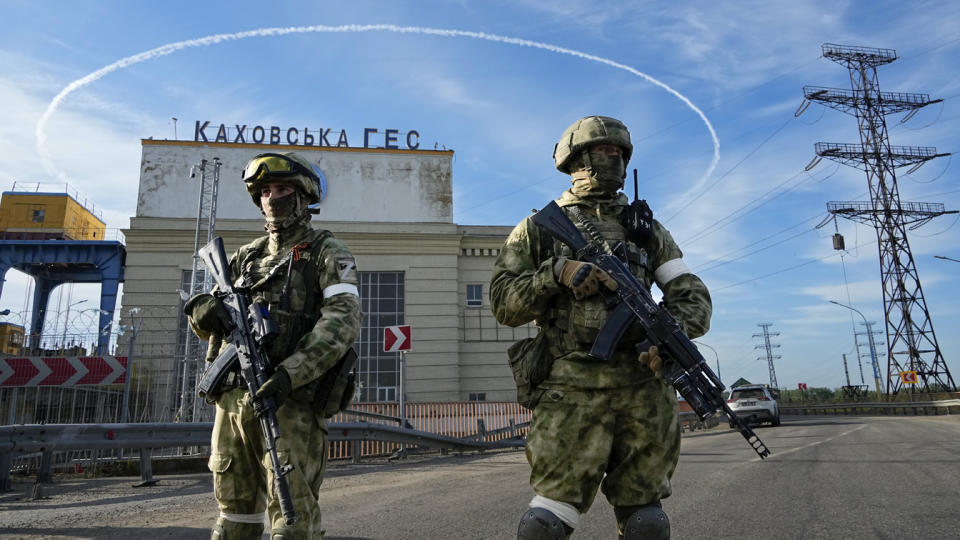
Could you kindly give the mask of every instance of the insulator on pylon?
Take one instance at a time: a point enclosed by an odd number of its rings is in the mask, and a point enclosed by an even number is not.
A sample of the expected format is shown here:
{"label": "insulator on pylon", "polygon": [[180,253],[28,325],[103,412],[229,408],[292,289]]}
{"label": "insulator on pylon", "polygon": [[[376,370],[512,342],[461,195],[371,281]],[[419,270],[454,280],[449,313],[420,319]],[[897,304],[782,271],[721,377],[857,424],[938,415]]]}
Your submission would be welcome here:
{"label": "insulator on pylon", "polygon": [[836,250],[845,250],[845,244],[843,235],[839,233],[835,233],[832,238],[833,242],[833,248]]}

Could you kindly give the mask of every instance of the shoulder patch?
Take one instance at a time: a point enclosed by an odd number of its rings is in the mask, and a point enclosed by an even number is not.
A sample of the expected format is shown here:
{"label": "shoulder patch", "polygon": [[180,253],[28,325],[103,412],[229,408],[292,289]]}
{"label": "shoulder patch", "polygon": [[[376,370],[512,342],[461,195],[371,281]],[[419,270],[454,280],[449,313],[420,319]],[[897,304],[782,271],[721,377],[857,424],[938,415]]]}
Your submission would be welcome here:
{"label": "shoulder patch", "polygon": [[356,267],[355,259],[351,258],[343,257],[336,259],[336,266],[338,275],[341,280],[345,280]]}

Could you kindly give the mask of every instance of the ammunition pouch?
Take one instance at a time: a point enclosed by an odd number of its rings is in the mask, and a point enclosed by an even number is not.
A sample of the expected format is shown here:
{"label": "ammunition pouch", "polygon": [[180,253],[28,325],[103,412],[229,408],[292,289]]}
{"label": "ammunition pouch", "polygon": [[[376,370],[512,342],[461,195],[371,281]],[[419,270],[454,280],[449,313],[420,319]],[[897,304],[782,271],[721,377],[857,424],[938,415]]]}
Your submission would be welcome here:
{"label": "ammunition pouch", "polygon": [[330,418],[348,407],[354,396],[356,387],[354,370],[357,362],[357,354],[352,346],[347,351],[333,367],[328,370],[318,379],[307,386],[314,386],[313,402],[314,410],[323,414],[324,418]]}
{"label": "ammunition pouch", "polygon": [[536,337],[519,340],[507,349],[509,362],[517,388],[517,398],[520,405],[531,410],[535,408],[543,392],[537,386],[549,376],[553,364],[554,358],[549,349],[546,330],[541,329]]}

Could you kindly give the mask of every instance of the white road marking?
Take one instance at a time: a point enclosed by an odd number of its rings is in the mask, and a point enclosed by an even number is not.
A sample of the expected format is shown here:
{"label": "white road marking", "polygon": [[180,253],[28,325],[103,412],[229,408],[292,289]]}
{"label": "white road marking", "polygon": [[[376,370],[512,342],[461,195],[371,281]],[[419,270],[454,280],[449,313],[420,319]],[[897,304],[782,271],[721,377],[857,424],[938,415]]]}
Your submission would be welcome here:
{"label": "white road marking", "polygon": [[[867,427],[867,423],[854,428],[853,428],[829,438],[813,442],[806,445],[795,448],[774,453],[773,452],[764,460],[767,460],[789,454],[824,443],[829,442],[837,438],[842,437]],[[751,462],[756,462],[761,461],[761,457],[756,457],[751,460]]]}

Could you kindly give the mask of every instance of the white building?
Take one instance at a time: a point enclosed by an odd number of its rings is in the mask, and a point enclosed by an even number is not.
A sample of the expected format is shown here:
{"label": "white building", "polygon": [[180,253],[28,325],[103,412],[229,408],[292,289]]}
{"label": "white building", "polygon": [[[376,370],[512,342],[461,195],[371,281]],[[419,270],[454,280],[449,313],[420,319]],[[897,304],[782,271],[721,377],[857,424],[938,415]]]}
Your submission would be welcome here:
{"label": "white building", "polygon": [[329,186],[320,214],[312,219],[313,227],[329,229],[353,251],[360,271],[364,321],[357,347],[360,358],[358,369],[363,401],[396,401],[399,383],[399,353],[383,353],[383,327],[406,323],[413,328],[412,349],[406,356],[406,396],[409,401],[515,401],[515,389],[505,354],[507,346],[532,332],[530,327],[513,329],[497,325],[489,309],[488,290],[493,262],[511,226],[459,226],[453,222],[452,151],[254,144],[250,143],[143,140],[137,211],[126,234],[127,261],[122,303],[125,309],[140,307],[135,323],[142,320],[136,344],[142,347],[139,364],[154,384],[168,387],[167,393],[176,393],[182,382],[184,324],[178,290],[188,288],[197,223],[200,177],[190,178],[191,166],[218,158],[221,165],[216,220],[216,234],[223,237],[229,252],[263,234],[263,219],[243,186],[240,170],[249,159],[261,152],[295,150],[324,170]]}

